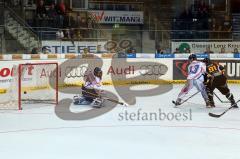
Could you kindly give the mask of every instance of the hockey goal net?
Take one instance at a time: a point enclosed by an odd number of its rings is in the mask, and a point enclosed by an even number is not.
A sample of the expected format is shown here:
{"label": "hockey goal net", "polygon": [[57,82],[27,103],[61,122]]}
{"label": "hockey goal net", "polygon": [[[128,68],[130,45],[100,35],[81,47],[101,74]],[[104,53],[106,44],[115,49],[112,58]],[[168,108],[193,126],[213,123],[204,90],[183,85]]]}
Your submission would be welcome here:
{"label": "hockey goal net", "polygon": [[4,92],[0,94],[1,99],[0,102],[0,109],[17,109],[22,110],[25,104],[40,104],[44,103],[53,104],[58,104],[58,63],[27,63],[25,64],[14,65],[12,71],[12,78],[9,83]]}

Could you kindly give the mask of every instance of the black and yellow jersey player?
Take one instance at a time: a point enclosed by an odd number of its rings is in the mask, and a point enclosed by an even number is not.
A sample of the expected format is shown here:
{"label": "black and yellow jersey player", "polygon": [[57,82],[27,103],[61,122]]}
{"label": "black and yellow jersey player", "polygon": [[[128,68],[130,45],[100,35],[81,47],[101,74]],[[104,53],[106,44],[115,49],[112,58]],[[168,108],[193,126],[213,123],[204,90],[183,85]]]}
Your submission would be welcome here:
{"label": "black and yellow jersey player", "polygon": [[206,58],[202,61],[206,64],[206,70],[207,74],[205,76],[205,80],[206,88],[210,104],[210,107],[215,107],[215,104],[213,98],[213,92],[215,89],[215,88],[219,90],[222,94],[226,96],[226,98],[230,101],[232,106],[234,106],[234,108],[238,108],[238,107],[234,99],[234,97],[229,88],[227,84],[227,78],[224,73],[225,73],[225,69],[223,66],[216,63],[210,62],[212,61],[208,58]]}

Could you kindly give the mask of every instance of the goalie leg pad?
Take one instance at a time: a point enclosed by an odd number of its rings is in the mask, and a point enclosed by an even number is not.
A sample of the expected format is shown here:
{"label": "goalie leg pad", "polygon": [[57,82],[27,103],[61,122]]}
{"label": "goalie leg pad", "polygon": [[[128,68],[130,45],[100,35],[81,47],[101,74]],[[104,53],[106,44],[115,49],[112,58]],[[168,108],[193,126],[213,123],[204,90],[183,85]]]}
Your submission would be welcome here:
{"label": "goalie leg pad", "polygon": [[104,99],[100,98],[95,98],[91,104],[93,107],[100,108],[104,106],[103,103],[104,103]]}
{"label": "goalie leg pad", "polygon": [[73,104],[76,105],[90,105],[91,103],[91,101],[89,101],[84,97],[74,96],[73,100]]}

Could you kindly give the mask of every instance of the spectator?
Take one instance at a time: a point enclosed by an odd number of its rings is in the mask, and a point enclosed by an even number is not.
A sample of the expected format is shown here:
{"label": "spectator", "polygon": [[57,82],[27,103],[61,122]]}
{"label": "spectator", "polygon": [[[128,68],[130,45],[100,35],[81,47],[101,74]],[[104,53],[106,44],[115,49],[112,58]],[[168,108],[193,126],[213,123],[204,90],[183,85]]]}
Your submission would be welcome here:
{"label": "spectator", "polygon": [[121,50],[117,52],[117,57],[122,58],[126,58],[127,56],[126,50],[124,49]]}
{"label": "spectator", "polygon": [[85,54],[85,55],[90,53],[89,50],[89,48],[84,48],[83,50],[83,54]]}
{"label": "spectator", "polygon": [[130,54],[136,54],[136,49],[132,49],[134,48],[130,49],[129,55]]}
{"label": "spectator", "polygon": [[88,28],[86,18],[81,18],[80,28],[81,30],[80,31],[83,38],[87,38],[88,37],[88,33],[87,30],[88,30],[87,26]]}
{"label": "spectator", "polygon": [[74,42],[75,35],[75,31],[72,27],[70,30],[70,39],[73,45],[75,45]]}
{"label": "spectator", "polygon": [[205,50],[204,54],[211,54],[215,52],[211,51],[210,47],[208,47],[210,46],[206,47],[206,52]]}
{"label": "spectator", "polygon": [[80,23],[80,27],[86,29],[87,29],[87,23],[86,18],[81,18],[80,21],[81,19]]}
{"label": "spectator", "polygon": [[220,53],[224,53],[222,54],[226,53],[225,50],[224,46],[223,48],[222,46]]}
{"label": "spectator", "polygon": [[56,27],[57,17],[58,15],[56,9],[55,3],[52,3],[48,11],[47,12],[48,17],[50,21],[50,26],[55,27]]}
{"label": "spectator", "polygon": [[232,26],[231,21],[229,16],[225,16],[224,18],[223,27],[223,31],[231,32],[230,31],[232,30]]}
{"label": "spectator", "polygon": [[118,53],[122,53],[126,54],[127,53],[126,49],[121,49],[121,51],[120,49]]}
{"label": "spectator", "polygon": [[61,0],[58,4],[56,8],[57,14],[58,12],[58,25],[62,28],[63,28],[64,22],[64,18],[66,14],[66,7],[64,1],[65,0]]}
{"label": "spectator", "polygon": [[69,28],[65,30],[65,38],[71,41],[73,45],[75,45],[74,42],[74,30],[72,27],[71,29]]}
{"label": "spectator", "polygon": [[163,51],[161,47],[159,46],[157,46],[156,53],[159,54],[163,54]]}
{"label": "spectator", "polygon": [[77,13],[76,20],[75,19],[76,23],[76,27],[80,27],[81,25],[80,26],[81,22],[81,18],[80,13]]}
{"label": "spectator", "polygon": [[192,21],[193,17],[192,13],[190,9],[186,7],[184,11],[180,16],[180,18],[185,20],[188,21]]}
{"label": "spectator", "polygon": [[36,13],[36,23],[37,27],[41,27],[45,26],[45,20],[47,13],[47,11],[43,0],[40,0],[38,6],[37,4]]}
{"label": "spectator", "polygon": [[157,49],[156,53],[158,54],[162,54],[166,53],[165,50],[160,48],[161,49]]}
{"label": "spectator", "polygon": [[[198,27],[200,27],[197,29],[208,30],[209,28],[208,24],[209,16],[209,8],[203,0],[200,0],[202,1],[198,2],[197,9]],[[205,33],[201,33],[200,37],[206,37],[209,35],[206,32]]]}
{"label": "spectator", "polygon": [[189,47],[187,47],[182,50],[184,51],[180,53],[191,53],[191,51]]}
{"label": "spectator", "polygon": [[101,45],[97,45],[96,52],[97,53],[104,53],[102,50],[102,46]]}
{"label": "spectator", "polygon": [[220,26],[218,26],[215,18],[213,18],[209,20],[209,28],[212,32],[210,34],[210,38],[214,39],[218,37],[218,27]]}
{"label": "spectator", "polygon": [[56,36],[58,40],[62,40],[64,38],[64,34],[62,30],[61,29],[56,32]]}
{"label": "spectator", "polygon": [[177,54],[177,53],[181,53],[180,52],[179,48],[175,48],[177,49],[173,52]]}
{"label": "spectator", "polygon": [[180,16],[181,21],[180,25],[180,29],[183,30],[190,30],[192,26],[192,23],[193,17],[192,13],[190,9],[186,7],[184,11]]}
{"label": "spectator", "polygon": [[8,0],[5,2],[9,4],[8,5],[12,7],[16,7],[20,5],[21,4],[20,0]]}
{"label": "spectator", "polygon": [[129,11],[136,11],[135,5],[134,4],[130,4],[129,7]]}
{"label": "spectator", "polygon": [[186,48],[185,52],[187,53],[191,53],[191,52],[190,48]]}
{"label": "spectator", "polygon": [[40,0],[40,1],[37,7],[36,12],[37,18],[42,19],[46,17],[47,13],[47,11],[43,0]]}
{"label": "spectator", "polygon": [[59,15],[65,15],[66,13],[66,7],[64,1],[65,0],[60,0],[60,1],[57,6],[57,11]]}
{"label": "spectator", "polygon": [[111,51],[110,49],[110,53],[115,54],[116,52],[115,48],[114,50],[113,48]]}
{"label": "spectator", "polygon": [[68,29],[64,29],[64,38],[66,39],[70,39],[70,32],[69,27]]}
{"label": "spectator", "polygon": [[76,32],[76,37],[78,40],[82,39],[81,33],[79,29],[77,29]]}
{"label": "spectator", "polygon": [[34,0],[26,0],[23,2],[23,6],[32,6],[35,2],[32,1]]}
{"label": "spectator", "polygon": [[63,24],[63,26],[64,28],[73,27],[75,26],[75,21],[72,15],[70,15],[72,14],[68,12],[64,17]]}
{"label": "spectator", "polygon": [[34,47],[31,52],[31,54],[38,54],[39,53],[39,49],[36,47]]}
{"label": "spectator", "polygon": [[231,53],[234,53],[238,54],[239,52],[237,48],[234,48],[234,51]]}
{"label": "spectator", "polygon": [[45,0],[45,4],[48,6],[50,6],[53,2],[54,4],[56,0]]}
{"label": "spectator", "polygon": [[231,36],[230,32],[232,31],[232,24],[229,16],[224,16],[224,20],[221,22],[220,31],[222,31],[222,35],[221,38],[230,38]]}
{"label": "spectator", "polygon": [[92,20],[90,19],[92,18],[88,18],[87,21],[87,25],[88,31],[87,29],[88,35],[88,37],[91,37],[89,38],[93,37],[93,32],[94,24]]}
{"label": "spectator", "polygon": [[199,4],[198,5],[198,15],[202,18],[203,17],[204,18],[207,14],[208,16],[209,10],[209,8],[208,7],[203,0],[201,0]]}
{"label": "spectator", "polygon": [[50,53],[48,49],[45,47],[42,48],[42,53],[45,54],[46,54]]}

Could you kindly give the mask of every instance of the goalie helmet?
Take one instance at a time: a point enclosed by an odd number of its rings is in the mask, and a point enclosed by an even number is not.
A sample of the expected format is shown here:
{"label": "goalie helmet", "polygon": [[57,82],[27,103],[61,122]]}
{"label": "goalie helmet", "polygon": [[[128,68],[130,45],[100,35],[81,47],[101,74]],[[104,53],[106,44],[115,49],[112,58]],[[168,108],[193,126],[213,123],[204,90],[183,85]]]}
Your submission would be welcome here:
{"label": "goalie helmet", "polygon": [[101,80],[102,76],[102,72],[101,68],[97,67],[94,69],[94,74],[95,76],[100,78]]}

